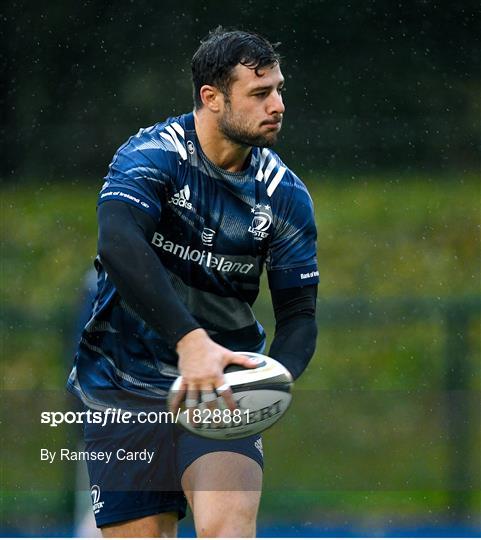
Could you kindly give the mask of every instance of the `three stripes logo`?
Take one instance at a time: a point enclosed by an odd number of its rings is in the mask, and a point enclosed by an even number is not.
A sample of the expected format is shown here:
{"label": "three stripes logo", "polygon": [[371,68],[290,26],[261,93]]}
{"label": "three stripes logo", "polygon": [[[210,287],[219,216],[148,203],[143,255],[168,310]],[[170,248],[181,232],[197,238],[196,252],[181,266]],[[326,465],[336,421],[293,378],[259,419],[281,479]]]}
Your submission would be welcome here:
{"label": "three stripes logo", "polygon": [[[187,153],[185,145],[185,134],[184,130],[181,125],[177,122],[173,122],[172,124],[165,127],[165,132],[161,132],[160,136],[171,144],[179,154],[183,161],[187,160]],[[190,153],[190,147],[189,150]]]}
{"label": "three stripes logo", "polygon": [[280,166],[277,160],[271,154],[268,149],[264,148],[261,153],[259,167],[256,176],[256,180],[267,184],[267,194],[270,198],[281,181],[286,171],[286,167]]}
{"label": "three stripes logo", "polygon": [[189,202],[190,196],[190,187],[186,184],[183,189],[176,193],[170,198],[168,202],[177,206],[191,210],[193,209],[193,205]]}

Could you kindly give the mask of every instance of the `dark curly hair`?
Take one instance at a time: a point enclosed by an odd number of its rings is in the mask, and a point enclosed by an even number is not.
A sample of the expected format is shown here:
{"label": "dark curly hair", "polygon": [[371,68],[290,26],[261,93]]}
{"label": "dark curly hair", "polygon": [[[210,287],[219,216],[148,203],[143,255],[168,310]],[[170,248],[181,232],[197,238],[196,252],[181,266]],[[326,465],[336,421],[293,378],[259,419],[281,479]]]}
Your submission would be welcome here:
{"label": "dark curly hair", "polygon": [[202,101],[200,95],[200,90],[203,85],[211,85],[217,87],[225,96],[229,95],[230,87],[233,81],[232,72],[236,65],[241,64],[257,72],[262,68],[280,63],[280,55],[275,51],[280,43],[272,44],[265,38],[255,33],[237,30],[227,30],[219,25],[203,40],[193,56],[191,65],[192,71],[194,105],[196,109],[202,108]]}

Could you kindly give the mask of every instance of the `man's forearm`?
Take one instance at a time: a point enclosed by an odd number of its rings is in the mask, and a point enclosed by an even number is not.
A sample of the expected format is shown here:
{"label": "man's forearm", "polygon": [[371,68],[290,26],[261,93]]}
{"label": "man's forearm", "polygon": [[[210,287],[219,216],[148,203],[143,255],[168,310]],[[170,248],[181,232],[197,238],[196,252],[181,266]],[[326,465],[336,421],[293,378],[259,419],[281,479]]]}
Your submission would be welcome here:
{"label": "man's forearm", "polygon": [[291,319],[283,324],[276,326],[275,336],[268,354],[283,364],[290,372],[295,380],[298,378],[306,368],[314,353],[317,335],[317,328],[315,318],[312,316],[301,315]]}
{"label": "man's forearm", "polygon": [[314,353],[317,335],[317,327],[315,318],[317,291],[317,285],[277,290],[271,291],[276,323],[275,335],[270,349],[269,355],[282,363],[291,373],[295,379],[299,377],[307,366]]}
{"label": "man's forearm", "polygon": [[109,201],[99,206],[98,214],[99,226],[98,250],[101,261],[122,298],[140,317],[174,348],[177,342],[184,336],[193,330],[200,327],[179,298],[171,284],[166,271],[147,239],[153,235],[156,225],[150,216],[126,203],[115,201]]}

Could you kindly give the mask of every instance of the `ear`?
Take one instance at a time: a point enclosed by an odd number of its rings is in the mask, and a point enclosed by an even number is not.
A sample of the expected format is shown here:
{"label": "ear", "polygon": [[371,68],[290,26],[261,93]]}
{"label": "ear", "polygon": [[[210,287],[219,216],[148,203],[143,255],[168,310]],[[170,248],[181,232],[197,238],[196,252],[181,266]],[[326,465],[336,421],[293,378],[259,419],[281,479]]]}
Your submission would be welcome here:
{"label": "ear", "polygon": [[221,109],[222,104],[223,100],[223,94],[216,87],[208,85],[203,85],[200,90],[200,95],[203,105],[213,112],[218,113]]}

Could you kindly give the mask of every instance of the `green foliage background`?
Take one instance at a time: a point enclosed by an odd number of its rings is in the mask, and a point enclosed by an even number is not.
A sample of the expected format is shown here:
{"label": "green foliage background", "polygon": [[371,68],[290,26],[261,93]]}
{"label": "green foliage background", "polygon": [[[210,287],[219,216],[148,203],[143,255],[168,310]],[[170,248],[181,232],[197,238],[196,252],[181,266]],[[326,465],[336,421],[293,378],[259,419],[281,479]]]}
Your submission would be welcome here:
{"label": "green foliage background", "polygon": [[[321,279],[319,294],[319,337],[315,357],[303,378],[296,384],[293,406],[287,417],[264,436],[267,458],[265,488],[261,519],[312,522],[327,519],[342,522],[349,516],[357,516],[360,528],[387,520],[447,519],[454,499],[462,493],[473,519],[479,519],[479,424],[480,358],[479,311],[471,319],[464,339],[469,346],[466,384],[458,389],[469,394],[470,419],[468,462],[470,482],[453,493],[449,478],[449,443],[445,425],[446,375],[446,327],[443,312],[436,307],[441,300],[473,301],[480,293],[479,179],[474,175],[431,177],[426,175],[334,177],[313,174],[306,179],[314,200],[319,234],[318,251]],[[84,274],[95,256],[96,238],[95,206],[98,186],[79,180],[67,183],[31,182],[2,187],[2,273],[0,283],[3,302],[2,347],[2,391],[45,391],[62,389],[73,346],[70,337]],[[64,519],[72,501],[68,493],[73,471],[67,467],[22,469],[22,464],[34,459],[45,436],[36,417],[18,415],[3,426],[19,440],[17,451],[3,462],[2,473],[5,489],[1,503],[11,519],[20,516],[27,501],[36,501],[29,518],[34,529],[42,513],[51,520]],[[401,318],[387,313],[381,323],[366,324],[347,319],[324,325],[322,314],[332,300],[361,297],[376,305],[408,298],[433,304],[427,317]],[[271,337],[273,332],[272,311],[266,286],[254,307]],[[24,478],[25,484],[57,486],[48,492],[14,489]],[[59,429],[55,437],[58,446],[69,441],[73,432]]]}

